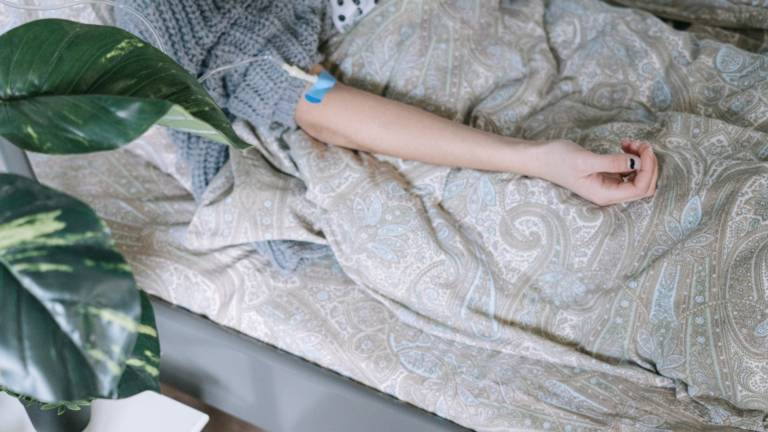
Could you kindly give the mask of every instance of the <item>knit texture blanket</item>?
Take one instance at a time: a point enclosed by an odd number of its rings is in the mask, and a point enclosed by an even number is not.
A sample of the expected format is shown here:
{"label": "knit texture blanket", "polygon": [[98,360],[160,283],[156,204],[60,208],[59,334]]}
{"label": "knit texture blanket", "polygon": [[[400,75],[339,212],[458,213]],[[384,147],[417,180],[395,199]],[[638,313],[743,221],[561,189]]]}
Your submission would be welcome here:
{"label": "knit texture blanket", "polygon": [[[143,14],[158,32],[170,56],[192,74],[199,77],[209,70],[239,62],[255,56],[270,55],[308,71],[321,57],[317,51],[320,37],[331,29],[332,23],[326,0],[299,0],[283,1],[261,0],[122,0],[123,4],[133,7]],[[230,119],[243,118],[255,126],[268,126],[274,122],[293,128],[295,110],[305,82],[290,77],[275,63],[267,59],[261,59],[240,67],[220,72],[202,83]],[[199,200],[206,186],[228,159],[227,146],[181,132],[173,131],[172,137],[183,159],[188,163],[192,176],[193,195]],[[147,26],[130,14],[116,9],[117,25],[152,43],[156,41]]]}
{"label": "knit texture blanket", "polygon": [[[198,78],[210,70],[266,54],[307,71],[322,58],[318,51],[319,41],[332,31],[333,23],[328,0],[120,0],[123,4],[133,7],[143,14],[157,31],[169,56]],[[268,126],[276,122],[290,128],[295,128],[294,113],[305,82],[289,77],[275,62],[263,59],[217,73],[202,83],[230,120],[241,117],[255,126]],[[230,157],[227,146],[184,132],[170,131],[171,138],[190,171],[193,196],[199,201],[205,189]],[[283,273],[294,273],[306,259],[317,256],[319,248],[285,241],[271,241],[256,248]],[[116,24],[155,45],[155,39],[146,25],[132,15],[116,8]]]}

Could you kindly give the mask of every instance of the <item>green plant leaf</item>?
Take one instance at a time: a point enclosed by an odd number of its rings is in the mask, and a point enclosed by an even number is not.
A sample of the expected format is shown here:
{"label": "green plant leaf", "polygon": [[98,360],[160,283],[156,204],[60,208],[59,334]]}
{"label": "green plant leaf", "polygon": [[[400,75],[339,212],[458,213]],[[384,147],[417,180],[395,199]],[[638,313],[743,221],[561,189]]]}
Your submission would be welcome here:
{"label": "green plant leaf", "polygon": [[127,366],[119,383],[118,398],[126,398],[147,390],[151,390],[160,393],[159,373],[160,357],[160,347],[153,309],[148,297],[144,291],[140,291],[141,301],[141,317],[138,337],[131,356],[127,361]]}
{"label": "green plant leaf", "polygon": [[53,154],[73,154],[116,149],[136,139],[153,125],[157,124],[192,133],[238,148],[251,147],[236,135],[225,115],[195,78],[169,57],[149,44],[124,30],[114,27],[82,24],[66,20],[46,19],[27,23],[0,36],[0,100],[0,135],[17,146],[32,151]]}
{"label": "green plant leaf", "polygon": [[29,407],[36,404],[41,405],[48,408],[39,407],[44,410],[57,408],[58,407],[61,412],[61,406],[68,406],[72,405],[77,406],[72,410],[80,410],[82,406],[86,406],[91,405],[92,399],[90,398],[86,400],[75,401],[71,402],[65,401],[54,403],[43,403],[35,399],[28,396],[19,394],[1,386],[0,387],[0,392],[4,392],[9,395],[22,401],[26,402],[26,406]]}
{"label": "green plant leaf", "polygon": [[0,327],[0,385],[12,391],[43,402],[77,401],[92,398],[113,398],[117,396],[117,387],[125,366],[126,356],[133,351],[137,336],[141,311],[140,296],[129,266],[115,248],[109,230],[100,218],[85,204],[71,197],[19,176],[0,173],[0,316],[2,320]]}

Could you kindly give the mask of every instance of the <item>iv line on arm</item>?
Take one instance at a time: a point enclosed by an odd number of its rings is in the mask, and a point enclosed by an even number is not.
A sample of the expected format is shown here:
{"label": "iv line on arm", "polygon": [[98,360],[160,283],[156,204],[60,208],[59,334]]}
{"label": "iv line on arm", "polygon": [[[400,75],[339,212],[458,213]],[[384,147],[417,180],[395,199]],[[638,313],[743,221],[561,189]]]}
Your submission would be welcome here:
{"label": "iv line on arm", "polygon": [[203,75],[198,81],[202,83],[204,81],[214,74],[228,69],[236,67],[261,59],[266,59],[272,61],[284,70],[291,76],[309,82],[316,83],[319,77],[307,74],[296,66],[291,66],[276,59],[270,55],[263,55],[250,58],[237,63],[220,67],[212,70]]}
{"label": "iv line on arm", "polygon": [[268,54],[250,58],[237,63],[217,68],[210,71],[203,75],[199,80],[201,83],[214,74],[225,70],[243,65],[257,60],[264,59],[270,60],[281,67],[290,76],[313,84],[307,91],[304,98],[311,103],[316,104],[321,102],[326,92],[332,88],[336,83],[335,78],[325,70],[318,76],[309,74],[303,71],[295,65],[289,65],[276,59]]}
{"label": "iv line on arm", "polygon": [[[290,76],[313,84],[305,96],[310,103],[319,103],[326,92],[335,85],[336,81],[328,72],[324,71],[320,76],[310,75],[294,65],[289,65],[269,55],[263,55],[250,58],[234,64],[228,65],[211,70],[198,79],[201,83],[214,74],[225,70],[247,64],[260,59],[267,59],[278,65]],[[167,56],[167,52],[156,30],[146,18],[140,12],[133,8],[110,0],[80,0],[64,4],[49,6],[29,6],[5,0],[0,0],[0,4],[13,8],[35,11],[43,11],[60,9],[87,4],[104,4],[124,9],[139,18],[148,28],[154,37],[160,50]]]}

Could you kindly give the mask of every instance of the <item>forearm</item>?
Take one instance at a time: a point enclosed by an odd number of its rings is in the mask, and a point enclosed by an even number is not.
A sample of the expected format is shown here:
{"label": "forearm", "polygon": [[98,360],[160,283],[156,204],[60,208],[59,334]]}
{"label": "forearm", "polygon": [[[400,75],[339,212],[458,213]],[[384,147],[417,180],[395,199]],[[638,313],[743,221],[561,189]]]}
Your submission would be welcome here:
{"label": "forearm", "polygon": [[[655,192],[659,171],[659,165],[648,142],[622,140],[621,153],[596,154],[569,140],[529,141],[512,139],[478,130],[447,120],[410,106],[338,84],[326,94],[321,104],[311,104],[302,97],[296,109],[296,121],[307,133],[320,141],[344,147],[428,163],[501,172],[510,172],[544,179],[564,187],[601,206],[630,201],[652,196]],[[323,70],[317,65],[311,73],[318,73]]]}
{"label": "forearm", "polygon": [[398,157],[405,159],[429,163],[503,172],[510,172],[535,176],[537,160],[535,149],[540,143],[513,139],[489,133],[447,120],[414,107],[339,84],[327,93],[321,104],[311,104],[302,97],[296,112],[296,123],[310,135],[319,140],[343,147]]}

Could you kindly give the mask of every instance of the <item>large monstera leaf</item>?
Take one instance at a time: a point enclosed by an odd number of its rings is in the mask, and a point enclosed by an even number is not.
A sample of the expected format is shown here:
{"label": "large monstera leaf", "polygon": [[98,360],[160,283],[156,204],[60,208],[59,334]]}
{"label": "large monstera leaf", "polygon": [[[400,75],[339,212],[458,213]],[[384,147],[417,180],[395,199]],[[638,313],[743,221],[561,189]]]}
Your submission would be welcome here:
{"label": "large monstera leaf", "polygon": [[153,125],[157,124],[192,133],[238,148],[251,147],[236,135],[225,115],[197,80],[172,59],[148,43],[125,31],[114,27],[82,24],[66,20],[47,19],[34,21],[16,28],[0,36],[0,135],[17,146],[30,151],[53,154],[74,154],[116,149],[136,139]]}
{"label": "large monstera leaf", "polygon": [[129,266],[115,248],[109,230],[100,218],[84,203],[25,178],[7,174],[0,174],[0,386],[43,402],[77,401],[92,398],[114,398],[119,396],[118,387],[126,394],[146,389],[157,390],[157,357],[159,353],[151,307],[142,292],[138,290]]}

